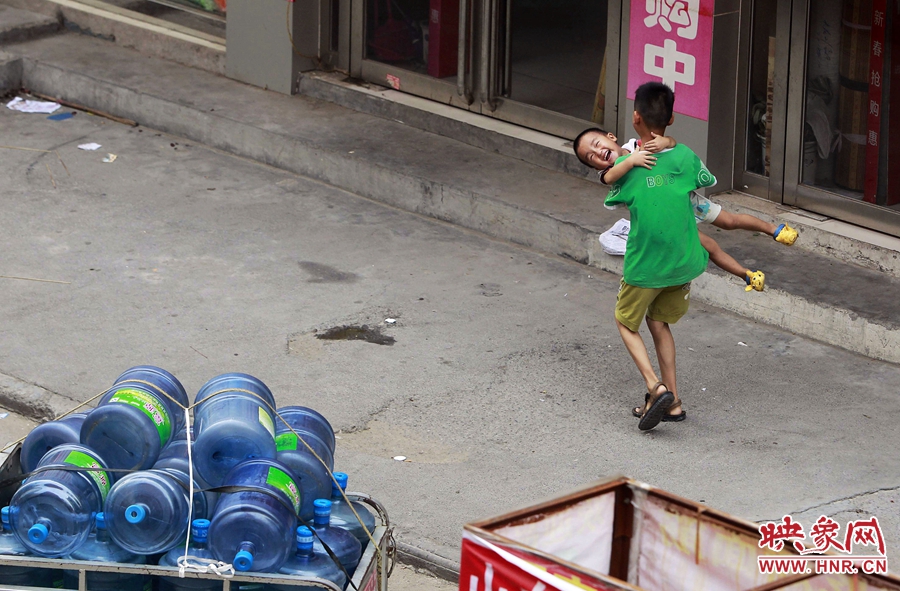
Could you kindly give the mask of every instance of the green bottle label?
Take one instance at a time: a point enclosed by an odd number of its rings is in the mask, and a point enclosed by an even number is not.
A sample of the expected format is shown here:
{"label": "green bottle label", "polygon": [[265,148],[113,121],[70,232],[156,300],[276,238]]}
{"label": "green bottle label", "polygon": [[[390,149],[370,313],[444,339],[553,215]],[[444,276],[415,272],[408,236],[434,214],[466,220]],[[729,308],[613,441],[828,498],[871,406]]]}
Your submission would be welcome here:
{"label": "green bottle label", "polygon": [[152,420],[159,434],[161,448],[167,444],[170,438],[172,430],[172,422],[166,407],[158,398],[144,391],[127,388],[116,391],[109,401],[131,405],[139,409]]}
{"label": "green bottle label", "polygon": [[298,439],[297,435],[291,432],[288,432],[277,435],[275,439],[277,451],[292,450],[298,450]]}
{"label": "green bottle label", "polygon": [[284,492],[291,500],[295,513],[299,513],[301,500],[299,491],[296,484],[290,476],[284,472],[274,467],[269,467],[266,483]]}
{"label": "green bottle label", "polygon": [[274,439],[275,433],[273,421],[271,417],[267,411],[263,407],[259,407],[258,410],[259,421],[266,429]]}
{"label": "green bottle label", "polygon": [[[80,451],[71,451],[66,457],[63,463],[83,468],[91,468],[102,469],[103,467],[92,457]],[[104,502],[111,487],[109,475],[104,471],[97,471],[92,470],[84,472],[94,480],[98,487]]]}

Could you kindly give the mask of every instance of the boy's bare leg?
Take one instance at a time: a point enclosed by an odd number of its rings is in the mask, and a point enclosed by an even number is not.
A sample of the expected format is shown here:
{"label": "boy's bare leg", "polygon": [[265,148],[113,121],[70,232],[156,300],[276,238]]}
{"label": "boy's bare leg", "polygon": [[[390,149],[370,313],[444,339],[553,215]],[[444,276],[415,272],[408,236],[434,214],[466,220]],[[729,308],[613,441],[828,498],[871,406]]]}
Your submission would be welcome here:
{"label": "boy's bare leg", "polygon": [[[676,355],[675,342],[668,323],[652,320],[648,317],[646,321],[655,345],[662,381],[675,396],[675,400],[671,406],[675,407],[679,399],[677,392],[676,371]],[[674,408],[674,412],[668,413],[677,415],[681,413],[681,408]]]}
{"label": "boy's bare leg", "polygon": [[699,234],[701,244],[705,250],[709,251],[710,260],[718,267],[738,277],[745,282],[748,269],[740,264],[723,250],[721,248],[715,240],[701,231]]}
{"label": "boy's bare leg", "polygon": [[732,230],[739,229],[764,233],[769,236],[773,236],[777,228],[776,225],[766,222],[754,216],[746,214],[734,214],[723,209],[712,223],[716,227],[726,230]]}
{"label": "boy's bare leg", "polygon": [[[647,390],[649,391],[659,380],[651,364],[648,352],[642,338],[639,333],[631,331],[616,318],[616,324],[618,328],[622,339],[628,351],[636,365],[641,375],[645,380]],[[673,353],[674,351],[674,341],[673,343]]]}

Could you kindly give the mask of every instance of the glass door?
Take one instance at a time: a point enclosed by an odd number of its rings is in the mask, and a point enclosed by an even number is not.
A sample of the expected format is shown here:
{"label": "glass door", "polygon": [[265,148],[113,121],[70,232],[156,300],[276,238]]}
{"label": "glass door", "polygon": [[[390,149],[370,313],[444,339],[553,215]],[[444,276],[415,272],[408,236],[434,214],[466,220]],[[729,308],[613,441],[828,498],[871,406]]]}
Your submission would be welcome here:
{"label": "glass door", "polygon": [[473,75],[476,27],[480,24],[473,6],[478,0],[352,0],[351,59],[351,74],[371,82],[448,104],[478,111],[481,103],[474,101]]}
{"label": "glass door", "polygon": [[617,87],[620,1],[595,0],[353,0],[355,20],[352,32],[351,73],[372,82],[570,139],[593,122],[614,130]]}
{"label": "glass door", "polygon": [[743,7],[741,59],[747,69],[738,89],[744,107],[737,114],[738,148],[734,186],[748,193],[900,237],[900,167],[889,165],[891,135],[900,140],[900,1],[896,0],[754,0]]}
{"label": "glass door", "polygon": [[[607,0],[492,0],[486,3],[484,21],[489,22],[493,40],[485,50],[490,55],[483,82],[482,110],[496,117],[566,137],[575,137],[590,121],[606,127],[606,96],[615,97],[607,88],[607,71],[616,72],[618,59],[611,60],[607,47],[613,45],[617,54],[619,26],[610,27],[610,8]],[[613,12],[614,22],[619,13],[618,9]]]}
{"label": "glass door", "polygon": [[900,139],[900,4],[895,0],[795,0],[790,84],[788,142],[786,146],[785,203],[891,234],[900,236],[900,167],[888,165],[891,154],[890,138]]}
{"label": "glass door", "polygon": [[783,192],[785,131],[787,103],[788,56],[790,47],[791,2],[772,0],[757,0],[743,4],[741,39],[741,63],[747,64],[744,77],[739,78],[738,96],[742,97],[738,104],[736,136],[737,140],[734,188],[775,201],[781,201]]}

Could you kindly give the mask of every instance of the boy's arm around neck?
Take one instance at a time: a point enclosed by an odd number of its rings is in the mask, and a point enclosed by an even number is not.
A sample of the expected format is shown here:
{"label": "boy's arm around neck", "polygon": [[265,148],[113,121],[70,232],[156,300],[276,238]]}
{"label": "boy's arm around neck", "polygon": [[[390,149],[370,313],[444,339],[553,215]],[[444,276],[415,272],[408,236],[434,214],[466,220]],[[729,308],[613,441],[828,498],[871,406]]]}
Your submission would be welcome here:
{"label": "boy's arm around neck", "polygon": [[618,162],[603,174],[603,180],[606,184],[611,185],[619,180],[635,167],[643,167],[651,170],[656,163],[656,157],[649,152],[644,150],[636,150],[624,159]]}

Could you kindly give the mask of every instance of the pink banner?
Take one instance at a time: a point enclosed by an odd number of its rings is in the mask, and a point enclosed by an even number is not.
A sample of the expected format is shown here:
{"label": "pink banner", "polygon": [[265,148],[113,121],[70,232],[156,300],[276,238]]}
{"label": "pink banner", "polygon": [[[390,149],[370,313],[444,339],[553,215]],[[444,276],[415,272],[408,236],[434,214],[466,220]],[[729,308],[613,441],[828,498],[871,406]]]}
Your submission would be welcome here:
{"label": "pink banner", "polygon": [[634,99],[636,89],[642,84],[649,81],[661,81],[673,89],[676,97],[674,112],[708,121],[710,93],[710,71],[714,0],[632,0],[630,17],[627,98]]}

